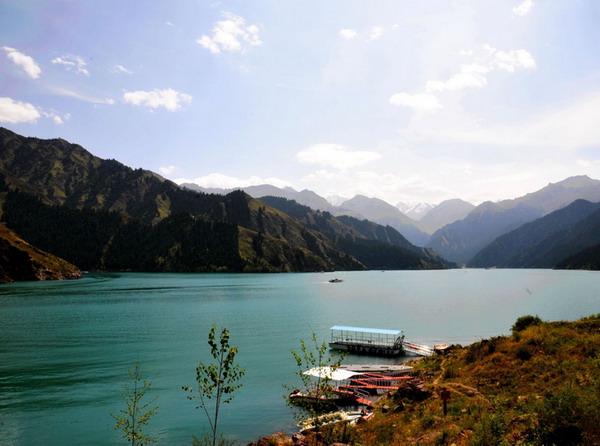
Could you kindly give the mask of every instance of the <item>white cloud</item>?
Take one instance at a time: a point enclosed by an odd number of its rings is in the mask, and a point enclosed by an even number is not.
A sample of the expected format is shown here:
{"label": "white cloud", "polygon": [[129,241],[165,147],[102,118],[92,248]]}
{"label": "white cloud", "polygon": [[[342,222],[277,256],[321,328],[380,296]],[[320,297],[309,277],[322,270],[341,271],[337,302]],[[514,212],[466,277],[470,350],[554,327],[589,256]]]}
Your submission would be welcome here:
{"label": "white cloud", "polygon": [[26,123],[36,123],[38,119],[42,117],[52,119],[53,122],[58,125],[62,125],[66,121],[70,119],[71,115],[67,114],[60,116],[55,110],[46,111],[29,103],[17,101],[7,97],[0,97],[0,122],[13,124]]}
{"label": "white cloud", "polygon": [[402,175],[394,173],[386,173],[370,171],[364,171],[352,172],[348,171],[338,172],[330,172],[323,169],[304,176],[301,180],[305,187],[319,192],[322,196],[337,195],[352,197],[359,194],[369,197],[376,197],[391,203],[395,203],[399,201],[432,201],[433,197],[454,198],[455,194],[446,187],[439,186],[430,178],[425,178],[414,174]]}
{"label": "white cloud", "polygon": [[379,154],[371,151],[353,150],[345,146],[340,144],[322,143],[318,143],[300,151],[296,155],[296,159],[300,162],[306,164],[314,164],[330,166],[334,168],[344,170],[360,166],[381,158]]}
{"label": "white cloud", "polygon": [[428,81],[425,87],[426,91],[431,92],[446,91],[444,90],[457,91],[466,88],[481,88],[487,84],[487,80],[485,76],[490,70],[488,67],[477,63],[462,65],[459,73],[452,76],[446,81]]}
{"label": "white cloud", "polygon": [[155,89],[151,91],[134,91],[130,92],[126,91],[123,96],[124,101],[134,105],[141,105],[155,109],[162,107],[169,111],[175,111],[181,108],[183,103],[190,103],[193,97],[187,94],[178,92],[172,89],[165,89],[163,90]]}
{"label": "white cloud", "polygon": [[48,90],[55,94],[73,98],[86,102],[89,102],[95,104],[107,104],[112,105],[116,102],[110,98],[99,98],[93,97],[70,90],[63,87],[47,86]]}
{"label": "white cloud", "polygon": [[496,125],[479,122],[459,113],[451,117],[447,116],[412,122],[408,128],[400,132],[404,144],[435,143],[444,145],[453,144],[466,144],[480,147],[485,146],[519,150],[525,147],[529,150],[519,152],[520,156],[537,154],[537,149],[543,149],[548,157],[556,156],[560,153],[570,153],[583,147],[600,147],[600,126],[598,126],[597,113],[600,108],[600,91],[570,103],[558,105],[553,108],[531,114],[532,118],[525,120],[518,120],[502,125]]}
{"label": "white cloud", "polygon": [[534,4],[533,0],[524,0],[524,1],[512,9],[513,14],[517,16],[521,16],[521,17],[526,15],[530,12],[534,5]]}
{"label": "white cloud", "polygon": [[51,61],[54,64],[65,65],[66,70],[74,72],[77,74],[82,74],[88,76],[91,74],[86,68],[87,64],[83,58],[79,56],[71,54],[67,54],[56,58]]}
{"label": "white cloud", "polygon": [[342,38],[350,40],[351,39],[355,38],[358,34],[357,30],[353,29],[343,29],[339,31],[339,33]]}
{"label": "white cloud", "polygon": [[39,65],[35,62],[33,58],[22,53],[11,47],[5,46],[1,48],[6,51],[8,59],[12,61],[15,65],[19,66],[30,78],[35,79],[39,78],[41,73],[41,69]]}
{"label": "white cloud", "polygon": [[417,94],[410,94],[402,92],[395,94],[389,98],[389,102],[393,105],[407,107],[419,112],[425,112],[434,111],[442,107],[435,95],[425,93]]}
{"label": "white cloud", "polygon": [[263,178],[256,176],[252,176],[246,179],[230,176],[218,173],[211,173],[211,174],[195,178],[178,178],[173,181],[178,184],[189,183],[193,183],[205,188],[220,188],[227,189],[257,185],[268,184],[281,188],[292,186],[289,182],[280,179],[276,177],[269,177]]}
{"label": "white cloud", "polygon": [[125,67],[121,65],[115,65],[114,69],[113,71],[117,73],[129,74],[133,74],[133,72]]}
{"label": "white cloud", "polygon": [[382,37],[384,33],[384,28],[381,26],[375,26],[371,28],[371,31],[369,35],[369,40],[371,41],[376,40]]}
{"label": "white cloud", "polygon": [[42,115],[41,111],[35,106],[29,103],[12,100],[14,99],[7,97],[0,97],[0,122],[12,124],[25,123],[35,123]]}
{"label": "white cloud", "polygon": [[159,171],[163,174],[165,175],[169,175],[173,173],[178,169],[176,166],[172,165],[164,167],[159,167]]}
{"label": "white cloud", "polygon": [[61,125],[63,124],[70,119],[71,115],[70,114],[66,114],[62,116],[60,116],[57,112],[53,111],[49,111],[51,112],[42,112],[43,116],[44,116],[51,119],[57,125]]}
{"label": "white cloud", "polygon": [[493,57],[489,64],[490,68],[498,68],[509,72],[513,72],[518,68],[529,69],[534,68],[536,65],[535,61],[532,55],[526,50],[521,49],[517,50],[512,50],[507,52],[503,51],[499,51],[486,44],[484,47]]}
{"label": "white cloud", "polygon": [[512,73],[519,69],[533,69],[536,65],[533,56],[526,50],[522,49],[506,51],[500,51],[492,47],[487,43],[483,47],[487,54],[473,63],[461,65],[459,72],[455,74],[445,81],[428,81],[425,86],[426,92],[455,91],[459,91],[468,88],[481,88],[487,85],[487,75],[495,70],[503,70]]}
{"label": "white cloud", "polygon": [[247,51],[249,47],[263,45],[259,37],[259,28],[255,25],[245,26],[245,19],[241,17],[228,12],[223,12],[225,20],[217,22],[213,29],[213,36],[203,35],[195,41],[215,55],[223,51],[236,52],[243,52]]}

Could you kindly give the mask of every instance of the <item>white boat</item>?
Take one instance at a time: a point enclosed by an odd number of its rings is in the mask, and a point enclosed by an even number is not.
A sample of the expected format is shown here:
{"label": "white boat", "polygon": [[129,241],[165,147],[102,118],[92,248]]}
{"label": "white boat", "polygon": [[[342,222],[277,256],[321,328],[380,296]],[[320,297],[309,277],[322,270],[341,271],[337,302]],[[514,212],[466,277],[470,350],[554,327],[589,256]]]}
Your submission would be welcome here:
{"label": "white boat", "polygon": [[300,427],[304,430],[310,429],[314,429],[318,419],[319,426],[343,422],[353,424],[357,423],[360,418],[367,420],[373,416],[373,412],[359,411],[352,412],[344,411],[338,411],[331,413],[325,414],[321,416],[301,421],[298,425]]}

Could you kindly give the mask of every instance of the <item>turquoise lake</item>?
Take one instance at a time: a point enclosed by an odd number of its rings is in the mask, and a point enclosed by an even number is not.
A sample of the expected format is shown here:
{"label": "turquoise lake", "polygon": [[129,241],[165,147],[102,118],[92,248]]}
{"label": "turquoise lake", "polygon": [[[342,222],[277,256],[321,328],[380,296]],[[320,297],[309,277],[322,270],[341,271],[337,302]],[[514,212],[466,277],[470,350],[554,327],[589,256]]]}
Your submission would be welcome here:
{"label": "turquoise lake", "polygon": [[[536,314],[545,320],[574,320],[600,311],[600,273],[580,271],[463,269],[442,271],[341,272],[335,274],[92,274],[78,281],[20,283],[0,286],[0,445],[100,445],[125,444],[110,415],[121,408],[120,386],[128,382],[127,368],[140,361],[143,373],[153,386],[150,395],[157,395],[158,411],[146,431],[164,445],[190,444],[191,436],[201,434],[207,422],[180,386],[194,386],[197,361],[208,360],[207,334],[212,323],[231,329],[231,343],[239,347],[238,363],[247,370],[242,387],[231,404],[224,406],[220,427],[243,445],[278,430],[291,431],[294,423],[290,409],[285,405],[283,384],[296,384],[295,366],[289,349],[298,349],[300,339],[308,340],[314,331],[321,340],[329,340],[329,327],[338,324],[403,330],[408,340],[431,345],[444,342],[466,344],[491,336],[510,333],[510,327],[521,314]],[[351,356],[345,362],[374,362],[374,358]],[[340,284],[327,283],[333,277],[344,279]]]}

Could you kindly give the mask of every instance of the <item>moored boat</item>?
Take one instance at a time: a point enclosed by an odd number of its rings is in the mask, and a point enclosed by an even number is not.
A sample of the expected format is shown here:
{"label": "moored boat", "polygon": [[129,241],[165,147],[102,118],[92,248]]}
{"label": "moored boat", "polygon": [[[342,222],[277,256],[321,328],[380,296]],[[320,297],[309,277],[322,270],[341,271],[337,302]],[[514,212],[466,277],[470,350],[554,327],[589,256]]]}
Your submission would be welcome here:
{"label": "moored boat", "polygon": [[313,429],[318,425],[320,426],[337,423],[344,422],[351,424],[357,423],[359,419],[367,420],[374,416],[373,412],[368,412],[364,411],[339,411],[326,414],[299,422],[298,426],[304,430]]}

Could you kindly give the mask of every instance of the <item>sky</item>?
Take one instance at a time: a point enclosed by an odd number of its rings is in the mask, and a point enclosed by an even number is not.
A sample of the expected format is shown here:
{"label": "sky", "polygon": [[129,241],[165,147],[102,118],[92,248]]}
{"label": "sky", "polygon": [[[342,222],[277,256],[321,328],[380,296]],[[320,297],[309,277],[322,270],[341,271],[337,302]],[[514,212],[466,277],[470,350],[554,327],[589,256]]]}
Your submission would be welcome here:
{"label": "sky", "polygon": [[177,182],[193,182],[205,187],[240,187],[264,183],[350,198],[358,193],[390,202],[437,202],[458,197],[475,204],[520,196],[577,174],[600,179],[600,0],[258,0],[254,1],[120,0],[0,0],[0,125],[25,136],[62,139],[79,144],[100,158],[113,158],[131,167],[149,169]]}

